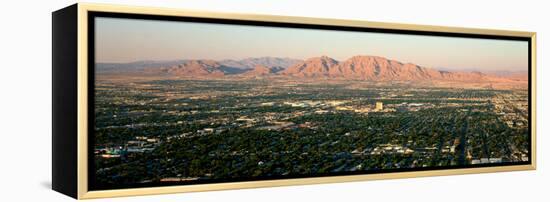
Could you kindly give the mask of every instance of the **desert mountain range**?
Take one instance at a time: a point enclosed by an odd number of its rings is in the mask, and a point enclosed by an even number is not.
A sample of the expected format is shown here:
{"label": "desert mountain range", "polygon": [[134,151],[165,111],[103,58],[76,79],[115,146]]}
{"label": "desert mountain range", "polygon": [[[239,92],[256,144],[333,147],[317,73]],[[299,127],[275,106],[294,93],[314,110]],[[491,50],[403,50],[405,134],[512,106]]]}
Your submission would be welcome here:
{"label": "desert mountain range", "polygon": [[484,73],[473,71],[443,71],[410,63],[406,63],[377,56],[372,56],[358,55],[343,61],[338,61],[327,56],[314,57],[305,60],[301,60],[286,58],[273,58],[269,57],[259,58],[250,58],[242,60],[223,60],[219,61],[211,60],[184,60],[174,65],[172,60],[165,65],[158,63],[151,65],[148,71],[175,76],[184,77],[202,78],[241,77],[247,78],[254,77],[263,77],[314,78],[337,79],[350,79],[376,81],[466,81],[473,82],[477,81],[496,82],[519,81],[527,80],[527,73],[519,75],[517,73],[512,76]]}
{"label": "desert mountain range", "polygon": [[220,64],[227,66],[243,69],[252,69],[256,67],[258,65],[260,65],[271,68],[275,67],[279,68],[283,68],[283,69],[302,61],[303,60],[294,59],[290,58],[270,57],[260,57],[256,58],[247,58],[240,60],[224,60],[220,61]]}
{"label": "desert mountain range", "polygon": [[[188,62],[197,61],[212,61],[210,60],[145,60],[141,61],[138,61],[126,63],[104,63],[96,63],[96,70],[97,70],[103,73],[124,72],[151,70],[157,69],[163,67],[172,67],[185,64]],[[229,69],[233,70],[238,69],[245,70],[249,70],[254,68],[258,65],[260,65],[272,68],[275,67],[280,69],[284,69],[303,60],[289,58],[271,57],[258,57],[256,58],[247,58],[240,60],[224,59],[226,60],[215,61],[220,65],[226,67],[230,67]]]}

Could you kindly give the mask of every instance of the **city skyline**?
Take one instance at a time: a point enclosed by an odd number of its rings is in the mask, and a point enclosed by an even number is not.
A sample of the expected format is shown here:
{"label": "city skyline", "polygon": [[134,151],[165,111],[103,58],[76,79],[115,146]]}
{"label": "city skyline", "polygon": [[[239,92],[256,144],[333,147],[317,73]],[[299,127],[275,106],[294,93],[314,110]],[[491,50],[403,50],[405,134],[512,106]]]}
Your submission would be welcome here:
{"label": "city skyline", "polygon": [[250,26],[144,20],[122,19],[99,17],[96,21],[96,63],[121,63],[148,60],[209,59],[215,60],[232,59],[236,60],[254,57],[277,57],[303,59],[325,55],[342,61],[356,55],[371,55],[384,57],[406,63],[412,63],[431,68],[451,70],[504,71],[526,71],[528,64],[528,42],[517,41],[447,37],[378,33],[305,29]]}

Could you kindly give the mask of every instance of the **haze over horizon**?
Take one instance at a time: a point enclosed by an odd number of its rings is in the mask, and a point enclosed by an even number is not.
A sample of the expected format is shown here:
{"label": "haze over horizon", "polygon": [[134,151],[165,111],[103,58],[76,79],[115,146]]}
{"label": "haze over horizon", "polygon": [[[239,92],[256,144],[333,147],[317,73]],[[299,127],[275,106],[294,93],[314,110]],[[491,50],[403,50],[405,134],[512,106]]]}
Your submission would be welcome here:
{"label": "haze over horizon", "polygon": [[247,58],[268,57],[275,57],[299,59],[304,60],[313,57],[326,56],[331,57],[339,61],[343,61],[357,55],[365,55],[378,56],[406,63],[411,63],[427,67],[446,70],[493,71],[527,71],[528,61],[528,43],[524,41],[501,40],[395,34],[305,29],[213,24],[148,20],[120,19],[100,17],[96,19],[96,63],[120,63],[149,60],[169,60],[202,59],[222,60],[227,59],[239,60]]}

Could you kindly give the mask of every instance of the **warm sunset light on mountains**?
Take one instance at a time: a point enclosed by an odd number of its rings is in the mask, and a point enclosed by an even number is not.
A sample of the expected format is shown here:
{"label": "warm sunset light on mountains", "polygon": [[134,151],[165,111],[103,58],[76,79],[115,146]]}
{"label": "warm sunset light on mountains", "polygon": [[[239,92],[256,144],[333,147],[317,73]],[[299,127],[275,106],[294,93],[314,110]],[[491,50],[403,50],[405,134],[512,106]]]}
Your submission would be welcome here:
{"label": "warm sunset light on mountains", "polygon": [[226,75],[247,76],[262,76],[277,75],[304,78],[316,78],[320,77],[329,78],[345,78],[378,81],[391,81],[442,80],[465,81],[493,81],[497,82],[510,80],[507,76],[501,76],[485,74],[480,72],[473,72],[459,71],[455,72],[443,71],[425,67],[410,63],[405,63],[376,56],[355,56],[341,62],[326,56],[322,56],[308,59],[304,61],[300,61],[286,68],[279,66],[260,64],[255,64],[253,68],[232,67],[220,62],[212,60],[191,60],[162,70],[174,75],[191,77],[202,76],[206,76],[217,77]]}
{"label": "warm sunset light on mountains", "polygon": [[389,59],[383,57],[358,55],[342,61],[338,61],[327,56],[314,57],[304,60],[299,60],[287,58],[266,57],[260,58],[249,58],[241,60],[188,60],[161,62],[142,62],[132,65],[127,63],[121,64],[98,64],[99,72],[142,71],[168,76],[173,76],[185,78],[209,79],[224,78],[256,78],[267,79],[271,78],[288,79],[359,80],[381,82],[397,81],[416,82],[429,82],[439,84],[443,82],[463,83],[468,85],[483,83],[492,88],[493,83],[502,88],[527,86],[527,72],[499,72],[495,73],[474,71],[445,71]]}

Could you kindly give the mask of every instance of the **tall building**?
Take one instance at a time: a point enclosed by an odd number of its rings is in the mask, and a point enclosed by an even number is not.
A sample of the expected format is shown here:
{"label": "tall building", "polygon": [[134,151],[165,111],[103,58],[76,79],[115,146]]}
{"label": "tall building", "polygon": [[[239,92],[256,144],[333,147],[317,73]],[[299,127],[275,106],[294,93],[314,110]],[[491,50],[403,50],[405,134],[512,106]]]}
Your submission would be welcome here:
{"label": "tall building", "polygon": [[382,111],[383,109],[383,103],[381,102],[376,102],[375,112],[376,111]]}

